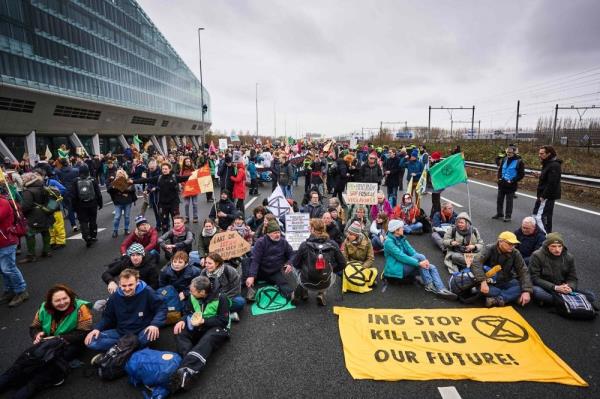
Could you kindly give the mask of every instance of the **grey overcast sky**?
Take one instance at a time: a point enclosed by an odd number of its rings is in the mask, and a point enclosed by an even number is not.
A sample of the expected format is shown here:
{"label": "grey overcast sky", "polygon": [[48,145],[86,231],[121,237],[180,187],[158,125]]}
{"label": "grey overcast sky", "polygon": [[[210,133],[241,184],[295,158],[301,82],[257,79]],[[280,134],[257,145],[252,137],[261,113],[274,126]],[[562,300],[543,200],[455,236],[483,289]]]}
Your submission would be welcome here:
{"label": "grey overcast sky", "polygon": [[[261,134],[274,134],[274,105],[277,116],[277,133],[315,132],[336,135],[378,126],[380,121],[407,121],[409,126],[427,126],[428,106],[476,106],[475,120],[481,120],[481,128],[514,129],[517,99],[521,100],[522,126],[534,126],[539,116],[551,116],[556,102],[562,106],[595,104],[600,107],[600,0],[503,0],[438,1],[298,0],[138,0],[143,9],[195,74],[199,76],[197,27],[203,27],[202,44],[204,83],[211,96],[213,129],[255,131],[255,82],[259,83],[259,129]],[[450,118],[448,111],[434,111],[431,125],[449,128]],[[470,119],[470,111],[457,111],[452,115],[455,122]],[[585,115],[600,117],[600,110],[594,110]]]}

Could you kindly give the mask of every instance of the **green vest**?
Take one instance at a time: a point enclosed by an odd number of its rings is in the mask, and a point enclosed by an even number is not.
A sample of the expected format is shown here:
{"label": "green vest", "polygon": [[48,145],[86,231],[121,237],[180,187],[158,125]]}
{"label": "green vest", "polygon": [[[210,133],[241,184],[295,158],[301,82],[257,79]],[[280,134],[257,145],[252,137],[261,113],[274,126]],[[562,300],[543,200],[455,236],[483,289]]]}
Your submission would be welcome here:
{"label": "green vest", "polygon": [[[218,311],[219,301],[219,297],[207,303],[205,308],[203,303],[202,303],[190,293],[190,300],[193,308],[195,312],[201,313],[204,319],[216,316]],[[231,299],[227,298],[228,306],[231,307]],[[230,319],[228,326],[229,327],[231,321]]]}
{"label": "green vest", "polygon": [[41,323],[42,329],[46,336],[53,335],[60,335],[71,331],[75,329],[77,325],[78,315],[79,310],[81,306],[90,304],[89,302],[84,300],[76,299],[75,302],[75,310],[66,317],[61,320],[57,326],[54,334],[51,333],[52,319],[52,315],[48,313],[45,307],[45,301],[41,306],[38,312],[38,317]]}

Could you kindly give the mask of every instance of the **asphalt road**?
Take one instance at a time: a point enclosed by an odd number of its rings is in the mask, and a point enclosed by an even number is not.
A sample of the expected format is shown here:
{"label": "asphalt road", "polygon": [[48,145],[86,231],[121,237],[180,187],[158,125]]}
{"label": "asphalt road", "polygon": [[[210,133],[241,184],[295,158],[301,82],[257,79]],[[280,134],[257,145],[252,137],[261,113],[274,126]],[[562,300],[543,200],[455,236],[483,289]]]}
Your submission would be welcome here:
{"label": "asphalt road", "polygon": [[[317,308],[314,298],[294,310],[252,317],[247,309],[243,309],[241,322],[234,325],[231,340],[212,358],[193,391],[177,396],[182,397],[256,398],[283,397],[353,398],[366,397],[440,398],[438,387],[454,386],[463,398],[538,398],[543,396],[561,398],[600,398],[600,321],[578,322],[566,320],[534,305],[517,309],[537,331],[545,343],[591,385],[587,388],[527,382],[515,383],[484,383],[465,380],[443,380],[382,382],[366,380],[353,380],[346,370],[336,317],[332,312],[332,305],[362,308],[448,308],[464,306],[457,303],[441,300],[413,285],[391,285],[383,294],[379,288],[368,294],[348,294],[341,298],[338,282],[329,295],[329,307]],[[68,240],[67,248],[55,252],[53,258],[20,267],[29,285],[30,301],[15,309],[2,308],[0,315],[0,369],[5,370],[25,347],[29,346],[28,326],[47,288],[54,283],[63,282],[72,286],[83,298],[93,301],[106,297],[106,289],[100,277],[105,265],[118,255],[118,248],[123,237],[111,238],[113,205],[108,204],[100,211],[98,225],[107,229],[99,233],[99,242],[89,250],[81,240]],[[600,292],[600,278],[597,272],[598,259],[596,250],[600,244],[597,228],[600,218],[599,209],[589,213],[556,205],[554,227],[564,234],[568,248],[575,255],[581,286]],[[486,242],[492,242],[500,231],[517,228],[520,218],[530,214],[534,200],[521,195],[516,199],[512,224],[489,219],[495,212],[496,190],[474,182],[470,184],[472,218]],[[124,378],[115,382],[100,382],[97,377],[84,377],[81,369],[76,369],[64,386],[46,391],[39,398],[132,398],[141,396]],[[442,265],[442,257],[427,236],[409,238],[417,250],[428,255],[434,264]],[[442,196],[459,204],[457,211],[466,210],[468,204],[465,185],[449,188]],[[170,328],[164,328],[155,347],[168,350],[175,350]],[[209,206],[202,196],[199,201],[201,219],[209,214]],[[265,186],[259,198],[250,206],[248,212],[271,193]],[[380,270],[383,265],[383,255],[375,257]],[[429,211],[430,199],[426,196],[423,208]],[[153,222],[153,215],[149,211],[146,216]],[[299,194],[303,187],[302,183],[295,191]],[[445,280],[448,273],[440,267]],[[139,210],[140,201],[132,214]],[[111,201],[104,193],[105,202]],[[191,225],[196,231],[199,225]]]}

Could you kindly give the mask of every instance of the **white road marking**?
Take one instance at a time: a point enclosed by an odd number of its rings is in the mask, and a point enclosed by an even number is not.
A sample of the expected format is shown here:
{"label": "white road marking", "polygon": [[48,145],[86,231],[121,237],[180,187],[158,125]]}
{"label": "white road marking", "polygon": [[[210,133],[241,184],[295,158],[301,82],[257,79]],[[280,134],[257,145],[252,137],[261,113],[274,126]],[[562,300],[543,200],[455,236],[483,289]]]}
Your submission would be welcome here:
{"label": "white road marking", "polygon": [[102,205],[104,206],[108,205],[113,204],[113,201],[109,201],[111,202],[108,202]]}
{"label": "white road marking", "polygon": [[438,390],[442,398],[443,399],[461,399],[461,397],[457,390],[454,386],[449,386],[447,387],[438,387]]}
{"label": "white road marking", "polygon": [[245,203],[245,209],[247,210],[257,198],[258,198],[260,197],[256,197],[252,198],[246,205]]}
{"label": "white road marking", "polygon": [[[81,240],[82,238],[82,234],[80,233],[75,235],[74,235],[67,238],[67,240],[74,240],[76,239]],[[98,228],[97,231],[98,233],[102,231],[106,230],[106,228]]]}
{"label": "white road marking", "polygon": [[440,197],[442,200],[450,203],[457,207],[462,208],[463,206],[447,198],[443,197],[440,196]]}
{"label": "white road marking", "polygon": [[[595,215],[600,216],[600,212],[593,211],[588,209],[582,208],[567,204],[559,202],[555,202],[555,205],[583,212]],[[488,184],[475,181],[469,179],[468,182],[491,188],[495,190],[497,190],[497,186],[495,186]],[[537,200],[535,196],[527,194],[520,192],[516,193],[520,196]]]}

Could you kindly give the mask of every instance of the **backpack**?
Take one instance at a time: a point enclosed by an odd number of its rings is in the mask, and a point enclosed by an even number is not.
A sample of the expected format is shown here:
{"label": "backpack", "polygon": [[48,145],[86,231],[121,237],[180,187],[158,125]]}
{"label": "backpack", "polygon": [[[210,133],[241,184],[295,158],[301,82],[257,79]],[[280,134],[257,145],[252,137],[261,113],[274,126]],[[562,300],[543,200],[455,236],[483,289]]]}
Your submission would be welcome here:
{"label": "backpack", "polygon": [[178,368],[182,359],[178,354],[171,352],[154,350],[146,348],[134,353],[128,361],[125,367],[125,371],[129,376],[129,380],[130,384],[143,390],[145,388],[151,391],[149,396],[144,391],[144,397],[159,398],[166,398],[169,394],[169,380],[171,376]]}
{"label": "backpack", "polygon": [[94,365],[98,367],[98,374],[101,379],[106,380],[113,380],[125,375],[125,366],[127,361],[139,346],[139,342],[137,336],[132,334],[128,334],[120,338],[115,345],[108,350],[105,354],[101,355],[98,360],[94,361]]}
{"label": "backpack", "polygon": [[556,312],[560,315],[566,318],[584,320],[591,320],[595,318],[597,314],[592,305],[584,294],[572,292],[569,294],[562,294],[558,293],[554,294]]}
{"label": "backpack", "polygon": [[28,375],[34,373],[37,375],[41,374],[48,369],[48,365],[51,364],[55,366],[60,370],[63,377],[67,374],[69,367],[68,363],[63,356],[67,345],[65,340],[55,337],[53,338],[45,339],[25,350],[15,361],[12,367]]}
{"label": "backpack", "polygon": [[[479,299],[482,295],[478,289],[472,289],[476,288],[477,282],[470,268],[465,268],[457,272],[451,274],[448,283],[449,290],[458,296],[458,301],[465,303],[472,303]],[[488,283],[495,283],[495,274],[502,269],[498,266],[491,268],[484,266],[484,271],[485,271]]]}
{"label": "backpack", "polygon": [[328,288],[330,284],[333,270],[332,266],[334,259],[334,250],[337,248],[330,242],[319,243],[306,241],[306,244],[308,249],[304,264],[301,271],[301,279],[303,287],[318,290]]}
{"label": "backpack", "polygon": [[40,209],[45,213],[52,216],[55,212],[60,211],[63,198],[60,193],[57,189],[51,187],[45,186],[44,188],[45,194],[46,201],[45,199],[45,204],[36,204],[36,207]]}
{"label": "backpack", "polygon": [[77,179],[77,193],[80,201],[85,203],[92,202],[95,198],[95,191],[93,181],[90,177],[84,179],[80,178]]}
{"label": "backpack", "polygon": [[352,292],[363,293],[370,292],[377,283],[377,276],[378,272],[376,268],[364,268],[361,263],[357,261],[351,261],[346,266],[343,273],[342,288],[342,292],[350,291]]}
{"label": "backpack", "polygon": [[181,312],[183,307],[181,302],[179,298],[179,294],[172,285],[168,285],[160,288],[156,291],[163,300],[163,301],[167,307],[167,316],[166,325],[170,325],[174,324],[180,320],[182,316]]}
{"label": "backpack", "polygon": [[180,189],[180,185],[177,182],[177,178],[176,180],[173,176],[173,174],[169,174],[168,177],[163,177],[165,176],[161,173],[157,180],[157,184],[156,182],[157,187],[160,187],[160,182],[161,182],[163,178],[169,180],[169,182],[174,189],[179,193]]}
{"label": "backpack", "polygon": [[8,230],[8,234],[12,234],[18,238],[22,237],[26,235],[28,231],[28,223],[19,203],[7,197],[7,199],[13,211],[13,224]]}

